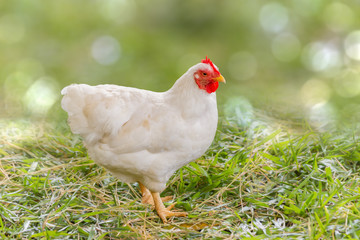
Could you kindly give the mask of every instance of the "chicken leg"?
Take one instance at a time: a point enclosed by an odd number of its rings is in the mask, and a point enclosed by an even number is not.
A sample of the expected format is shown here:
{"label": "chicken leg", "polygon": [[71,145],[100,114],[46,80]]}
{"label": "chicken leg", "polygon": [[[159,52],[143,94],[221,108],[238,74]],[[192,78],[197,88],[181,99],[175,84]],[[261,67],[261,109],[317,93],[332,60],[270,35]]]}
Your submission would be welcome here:
{"label": "chicken leg", "polygon": [[[145,204],[149,204],[153,206],[155,206],[153,198],[151,194],[150,190],[148,190],[141,182],[137,182],[139,183],[139,185],[142,195],[142,203]],[[160,199],[164,202],[166,202],[172,199],[174,197],[170,196],[167,196]]]}
{"label": "chicken leg", "polygon": [[142,183],[138,182],[139,184],[140,189],[142,194],[142,201],[140,201],[144,204],[149,204],[154,205],[154,202],[152,196],[150,192]]}
{"label": "chicken leg", "polygon": [[159,193],[157,192],[151,192],[155,206],[155,210],[156,210],[160,218],[162,219],[163,223],[167,223],[167,217],[177,216],[184,217],[188,215],[188,213],[184,212],[169,211],[177,204],[175,203],[172,204],[166,208],[163,203]]}

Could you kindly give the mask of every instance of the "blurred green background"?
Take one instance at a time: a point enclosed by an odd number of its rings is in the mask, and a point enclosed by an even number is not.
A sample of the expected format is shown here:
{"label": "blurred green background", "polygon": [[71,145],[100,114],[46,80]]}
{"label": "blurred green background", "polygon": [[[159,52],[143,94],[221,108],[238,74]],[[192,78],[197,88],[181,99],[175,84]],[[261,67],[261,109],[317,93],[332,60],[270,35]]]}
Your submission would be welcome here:
{"label": "blurred green background", "polygon": [[208,55],[219,68],[228,83],[219,87],[218,96],[220,106],[249,105],[268,112],[281,113],[286,116],[301,116],[322,126],[330,121],[338,119],[357,120],[360,110],[360,6],[359,0],[337,1],[314,0],[262,1],[200,0],[196,1],[170,0],[97,0],[19,1],[0,1],[0,117],[9,119],[20,118],[62,119],[66,116],[59,106],[60,92],[63,87],[72,83],[102,84],[111,83],[164,92],[190,67]]}

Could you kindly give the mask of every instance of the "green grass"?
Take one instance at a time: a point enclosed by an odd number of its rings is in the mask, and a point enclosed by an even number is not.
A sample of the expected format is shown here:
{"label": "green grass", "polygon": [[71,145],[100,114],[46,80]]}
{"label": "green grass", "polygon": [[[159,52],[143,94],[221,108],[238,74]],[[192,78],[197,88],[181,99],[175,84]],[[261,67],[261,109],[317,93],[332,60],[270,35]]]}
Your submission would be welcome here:
{"label": "green grass", "polygon": [[26,121],[4,121],[0,123],[1,134],[0,151],[0,239],[187,239],[191,238],[218,239],[284,239],[358,239],[360,235],[360,143],[355,130],[348,130],[318,133],[304,124],[303,131],[292,131],[287,127],[271,127],[264,123],[255,123],[242,126],[222,118],[215,141],[204,157],[184,167],[173,176],[162,195],[175,195],[178,209],[189,211],[188,218],[175,218],[164,225],[150,207],[141,204],[137,185],[119,182],[102,168],[89,159],[79,137],[72,135],[64,123],[57,126]]}

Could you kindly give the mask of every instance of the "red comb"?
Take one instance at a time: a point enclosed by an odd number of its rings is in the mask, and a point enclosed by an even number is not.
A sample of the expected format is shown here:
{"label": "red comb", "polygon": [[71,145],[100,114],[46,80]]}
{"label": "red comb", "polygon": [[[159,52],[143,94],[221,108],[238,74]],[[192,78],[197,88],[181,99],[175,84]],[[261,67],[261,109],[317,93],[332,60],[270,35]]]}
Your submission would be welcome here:
{"label": "red comb", "polygon": [[214,65],[210,59],[206,56],[206,58],[201,61],[202,63],[209,64],[212,68],[214,72],[220,74],[220,72],[218,70]]}

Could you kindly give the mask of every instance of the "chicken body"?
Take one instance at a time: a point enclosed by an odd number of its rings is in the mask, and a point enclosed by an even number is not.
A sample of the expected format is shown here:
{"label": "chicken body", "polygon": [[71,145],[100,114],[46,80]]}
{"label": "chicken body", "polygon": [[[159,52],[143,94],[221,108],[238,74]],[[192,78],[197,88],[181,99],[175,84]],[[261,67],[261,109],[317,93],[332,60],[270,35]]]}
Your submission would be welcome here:
{"label": "chicken body", "polygon": [[215,92],[210,93],[200,88],[194,80],[194,74],[200,69],[212,70],[209,64],[199,63],[188,70],[183,76],[179,78],[170,90],[160,93],[145,90],[114,85],[105,85],[91,86],[83,84],[74,84],[64,88],[61,92],[64,96],[62,100],[62,108],[68,112],[69,122],[72,132],[82,136],[90,157],[98,164],[104,167],[120,180],[127,182],[138,182],[142,184],[153,193],[160,193],[165,189],[167,181],[177,169],[198,158],[205,152],[212,142],[217,128],[218,116]]}

